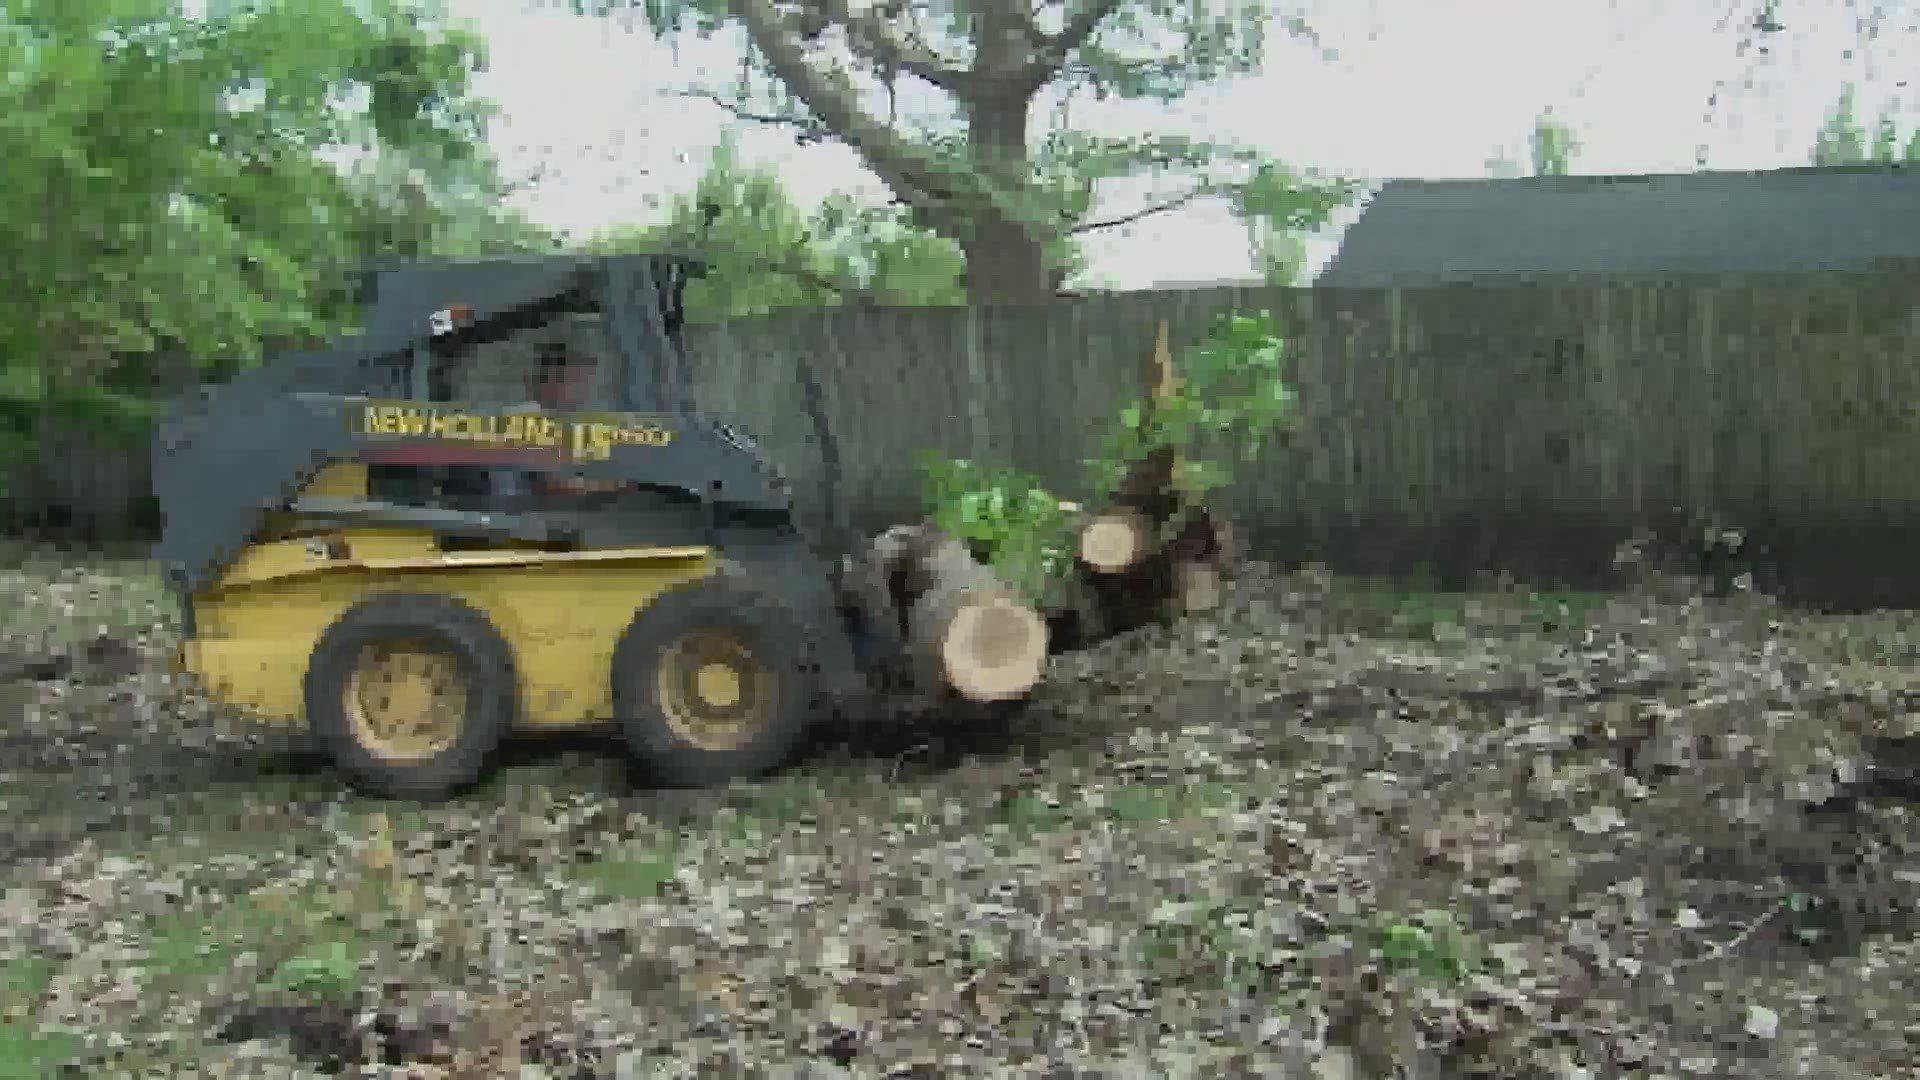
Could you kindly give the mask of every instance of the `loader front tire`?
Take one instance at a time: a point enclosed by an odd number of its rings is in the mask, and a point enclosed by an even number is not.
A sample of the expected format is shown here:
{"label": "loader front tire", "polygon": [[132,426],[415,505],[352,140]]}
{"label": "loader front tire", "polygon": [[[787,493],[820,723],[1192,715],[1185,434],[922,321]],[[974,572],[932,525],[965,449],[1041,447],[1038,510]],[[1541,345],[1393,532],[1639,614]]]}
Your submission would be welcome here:
{"label": "loader front tire", "polygon": [[629,753],[650,781],[662,787],[690,788],[716,786],[735,778],[762,774],[786,761],[804,734],[814,696],[814,678],[804,665],[807,652],[800,624],[779,601],[737,577],[713,577],[668,589],[639,612],[618,643],[613,656],[613,701]]}
{"label": "loader front tire", "polygon": [[324,632],[310,659],[304,687],[308,726],[355,788],[380,797],[437,802],[479,780],[498,743],[512,727],[518,706],[513,650],[483,614],[454,598],[430,593],[393,593],[374,596],[350,608]]}

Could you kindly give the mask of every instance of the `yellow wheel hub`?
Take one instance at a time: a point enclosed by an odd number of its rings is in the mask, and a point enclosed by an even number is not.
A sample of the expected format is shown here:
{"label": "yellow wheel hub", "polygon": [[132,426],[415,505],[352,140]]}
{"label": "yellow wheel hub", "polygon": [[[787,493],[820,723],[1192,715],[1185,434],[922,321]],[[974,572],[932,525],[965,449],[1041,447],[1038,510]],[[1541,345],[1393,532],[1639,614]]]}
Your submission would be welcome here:
{"label": "yellow wheel hub", "polygon": [[343,690],[345,711],[356,740],[372,754],[389,761],[422,760],[444,751],[455,743],[466,721],[470,691],[457,656],[428,642],[383,642],[364,649]]}
{"label": "yellow wheel hub", "polygon": [[684,635],[664,652],[658,669],[657,690],[662,714],[677,737],[705,751],[722,752],[737,749],[746,744],[764,727],[775,705],[778,689],[778,674],[764,667],[748,644],[732,631],[702,630]]}
{"label": "yellow wheel hub", "polygon": [[695,691],[702,704],[714,708],[728,708],[738,703],[741,693],[741,681],[739,673],[727,664],[711,663],[701,667],[695,677]]}

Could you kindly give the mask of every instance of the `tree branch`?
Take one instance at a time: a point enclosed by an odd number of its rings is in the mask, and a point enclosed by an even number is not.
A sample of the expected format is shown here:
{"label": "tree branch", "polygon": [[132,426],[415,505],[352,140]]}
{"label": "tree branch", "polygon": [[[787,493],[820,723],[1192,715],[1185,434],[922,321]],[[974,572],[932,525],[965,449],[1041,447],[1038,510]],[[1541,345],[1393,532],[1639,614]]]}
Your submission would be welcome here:
{"label": "tree branch", "polygon": [[853,47],[883,67],[909,74],[964,98],[970,75],[966,70],[949,64],[923,42],[898,33],[883,18],[866,11],[854,11],[850,0],[816,0],[829,19],[843,26]]}
{"label": "tree branch", "polygon": [[753,268],[784,275],[807,284],[833,292],[849,303],[858,304],[871,304],[876,302],[871,291],[806,266],[793,257],[781,260],[755,260],[747,264]]}
{"label": "tree branch", "polygon": [[765,262],[760,268],[785,275],[814,286],[837,294],[846,303],[857,306],[871,306],[880,303],[878,295],[872,291],[835,278],[795,263],[779,263]]}
{"label": "tree branch", "polygon": [[1080,223],[1067,230],[1068,235],[1073,235],[1135,223],[1148,217],[1182,208],[1201,198],[1220,193],[1216,187],[1205,185],[1164,200],[1156,202],[1136,211],[1113,218]]}
{"label": "tree branch", "polygon": [[1079,9],[1069,14],[1062,30],[1057,34],[1037,33],[1043,62],[1055,68],[1076,50],[1085,45],[1102,22],[1116,13],[1122,7],[1122,0],[1083,0]]}
{"label": "tree branch", "polygon": [[830,141],[836,137],[831,129],[814,117],[789,113],[763,113],[749,109],[740,101],[730,99],[713,90],[705,88],[690,88],[671,91],[675,96],[704,100],[716,105],[738,119],[773,126],[783,126],[795,129],[800,143],[807,144]]}
{"label": "tree branch", "polygon": [[917,205],[937,204],[946,193],[967,190],[969,177],[920,152],[883,121],[868,114],[859,106],[855,90],[843,72],[822,69],[808,59],[797,38],[788,36],[789,26],[768,0],[731,0],[732,9],[747,31],[750,41],[766,60],[768,68],[821,123],[858,152],[876,175],[899,195]]}
{"label": "tree branch", "polygon": [[[871,305],[879,302],[878,296],[872,291],[806,265],[797,252],[790,252],[779,258],[745,256],[738,252],[730,252],[724,257],[741,269],[779,274],[834,293],[850,304]],[[668,244],[648,248],[650,253],[702,262],[719,262],[718,251],[696,244]]]}

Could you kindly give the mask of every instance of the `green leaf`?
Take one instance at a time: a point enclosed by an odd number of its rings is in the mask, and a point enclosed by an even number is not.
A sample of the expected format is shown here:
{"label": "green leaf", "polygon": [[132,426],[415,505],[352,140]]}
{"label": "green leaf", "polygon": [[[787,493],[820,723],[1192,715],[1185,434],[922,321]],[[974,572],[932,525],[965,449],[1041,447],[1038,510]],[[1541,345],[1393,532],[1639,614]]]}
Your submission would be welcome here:
{"label": "green leaf", "polygon": [[349,996],[357,986],[359,979],[359,961],[343,942],[335,941],[327,944],[324,948],[306,953],[281,965],[274,973],[268,984],[271,989],[335,1000]]}
{"label": "green leaf", "polygon": [[[1067,521],[1056,497],[1044,490],[1034,476],[1010,469],[985,469],[971,462],[945,460],[936,455],[923,455],[925,490],[934,524],[967,540],[1004,582],[1043,606],[1057,600],[1064,577],[1072,568]],[[951,484],[937,482],[949,479],[959,481]]]}

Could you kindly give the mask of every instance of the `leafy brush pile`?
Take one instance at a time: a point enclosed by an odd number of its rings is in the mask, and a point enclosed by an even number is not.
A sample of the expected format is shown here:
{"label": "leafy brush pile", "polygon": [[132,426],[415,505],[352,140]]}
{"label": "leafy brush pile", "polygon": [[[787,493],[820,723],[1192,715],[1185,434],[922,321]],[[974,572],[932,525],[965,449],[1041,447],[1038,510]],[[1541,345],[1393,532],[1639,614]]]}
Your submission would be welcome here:
{"label": "leafy brush pile", "polygon": [[[1073,502],[1047,489],[1039,477],[1016,468],[988,466],[929,452],[922,459],[924,505],[936,528],[965,541],[1008,585],[1043,609],[1059,605],[1073,564],[1079,508],[1099,509],[1133,468],[1158,452],[1173,451],[1180,459],[1172,482],[1186,505],[1193,508],[1234,479],[1233,465],[1249,463],[1287,418],[1294,399],[1283,378],[1284,345],[1270,311],[1234,313],[1221,316],[1205,339],[1181,358],[1180,377],[1163,394],[1138,398],[1123,404],[1103,439],[1100,455],[1088,461],[1087,494]],[[1166,527],[1176,532],[1186,519],[1176,516]]]}

